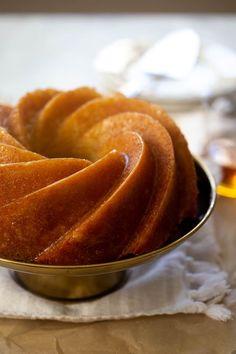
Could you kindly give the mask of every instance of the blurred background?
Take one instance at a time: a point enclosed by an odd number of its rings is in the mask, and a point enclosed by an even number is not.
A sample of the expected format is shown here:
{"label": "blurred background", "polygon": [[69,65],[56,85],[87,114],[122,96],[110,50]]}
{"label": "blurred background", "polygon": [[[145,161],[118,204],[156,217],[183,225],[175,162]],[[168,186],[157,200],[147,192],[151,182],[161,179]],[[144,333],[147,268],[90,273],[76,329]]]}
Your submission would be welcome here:
{"label": "blurred background", "polygon": [[4,1],[2,0],[0,4],[0,10],[6,12],[64,12],[87,12],[91,13],[104,12],[169,12],[190,12],[194,13],[199,12],[223,12],[223,13],[236,11],[236,2],[232,0],[216,1],[218,0],[183,0],[179,1],[169,0],[131,0],[127,1],[123,0],[116,1],[106,0],[88,0],[84,1],[80,0],[42,0],[38,1],[24,0],[19,1],[13,0]]}

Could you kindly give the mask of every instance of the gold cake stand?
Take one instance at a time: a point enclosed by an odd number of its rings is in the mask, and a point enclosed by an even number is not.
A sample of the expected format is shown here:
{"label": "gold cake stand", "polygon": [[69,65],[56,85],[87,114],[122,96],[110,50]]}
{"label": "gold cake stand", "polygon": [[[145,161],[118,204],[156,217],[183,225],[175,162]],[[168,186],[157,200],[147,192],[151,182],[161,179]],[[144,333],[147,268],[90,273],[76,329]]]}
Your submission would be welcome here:
{"label": "gold cake stand", "polygon": [[215,184],[213,178],[202,161],[195,159],[195,164],[197,173],[199,194],[198,199],[198,215],[195,221],[186,221],[181,225],[178,235],[173,235],[173,238],[163,247],[148,253],[123,260],[99,264],[75,266],[56,266],[27,263],[5,259],[0,259],[0,266],[10,269],[13,277],[20,285],[32,292],[45,297],[64,300],[78,300],[100,296],[117,288],[123,284],[127,278],[127,270],[162,256],[166,253],[172,250],[191,237],[202,227],[212,212],[215,204],[216,195],[215,190]]}

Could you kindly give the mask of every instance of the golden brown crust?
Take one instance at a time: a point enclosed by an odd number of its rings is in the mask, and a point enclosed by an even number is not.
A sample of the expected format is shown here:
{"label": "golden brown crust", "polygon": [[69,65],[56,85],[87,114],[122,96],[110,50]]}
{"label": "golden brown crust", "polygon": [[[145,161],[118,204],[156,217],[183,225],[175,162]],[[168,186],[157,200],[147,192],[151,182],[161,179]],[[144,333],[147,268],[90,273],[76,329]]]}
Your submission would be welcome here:
{"label": "golden brown crust", "polygon": [[7,130],[9,130],[9,118],[12,111],[12,107],[7,105],[0,105],[0,127],[2,127],[6,129]]}
{"label": "golden brown crust", "polygon": [[60,92],[53,89],[47,89],[45,90],[36,90],[27,94],[23,97],[21,99],[17,105],[12,111],[9,118],[9,123],[10,131],[25,147],[30,148],[31,144],[31,140],[32,128],[37,120],[38,114],[43,107],[56,95]]}
{"label": "golden brown crust", "polygon": [[[195,216],[197,203],[196,175],[192,158],[185,139],[176,125],[168,115],[157,106],[141,100],[130,99],[118,94],[111,97],[102,97],[93,89],[85,87],[63,93],[56,90],[38,90],[25,95],[16,107],[0,110],[0,122],[8,131],[0,127],[0,256],[13,259],[49,264],[89,264],[116,260],[131,254],[136,255],[155,249],[163,245],[176,227],[185,218]],[[44,156],[64,158],[50,159]]]}

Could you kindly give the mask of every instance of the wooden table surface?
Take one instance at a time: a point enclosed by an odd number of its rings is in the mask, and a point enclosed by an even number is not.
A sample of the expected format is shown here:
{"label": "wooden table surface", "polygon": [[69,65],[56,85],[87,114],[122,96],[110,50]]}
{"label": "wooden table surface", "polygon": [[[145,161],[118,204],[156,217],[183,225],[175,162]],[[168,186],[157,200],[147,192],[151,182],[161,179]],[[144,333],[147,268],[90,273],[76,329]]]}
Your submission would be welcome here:
{"label": "wooden table surface", "polygon": [[[83,85],[96,85],[97,80],[93,67],[93,59],[98,50],[115,39],[123,37],[147,38],[155,39],[173,29],[191,27],[195,29],[205,38],[216,40],[236,48],[236,16],[186,16],[142,15],[70,16],[14,16],[0,16],[0,100],[14,102],[27,90],[48,86],[67,88]],[[178,354],[230,354],[236,352],[236,319],[225,323],[214,321],[202,315],[187,315],[180,314],[172,316],[158,316],[120,321],[107,321],[89,324],[75,324],[50,321],[36,321],[0,319],[0,354],[22,353],[37,354],[70,354],[74,353],[99,354],[137,353]],[[216,234],[222,250],[223,267],[229,272],[233,291],[226,301],[236,316],[236,224],[235,220],[236,200],[221,199],[217,203],[213,217],[216,228]]]}

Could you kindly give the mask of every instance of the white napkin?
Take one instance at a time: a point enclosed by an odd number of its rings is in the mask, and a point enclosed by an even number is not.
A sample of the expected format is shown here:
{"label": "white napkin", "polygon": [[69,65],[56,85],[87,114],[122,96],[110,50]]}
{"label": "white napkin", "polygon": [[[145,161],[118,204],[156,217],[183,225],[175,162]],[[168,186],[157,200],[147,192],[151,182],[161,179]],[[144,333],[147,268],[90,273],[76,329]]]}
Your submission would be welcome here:
{"label": "white napkin", "polygon": [[133,318],[140,316],[148,316],[162,314],[191,313],[202,313],[214,319],[226,321],[231,318],[231,313],[222,302],[224,297],[229,291],[227,280],[227,275],[221,268],[219,264],[219,249],[213,234],[211,220],[199,233],[173,251],[154,262],[134,268],[127,283],[120,289],[110,294],[95,300],[80,302],[62,302],[45,299],[32,294],[19,286],[11,277],[8,271],[2,268],[0,274],[1,291],[0,296],[0,317],[36,319],[49,319],[74,322],[88,322],[104,320]]}

